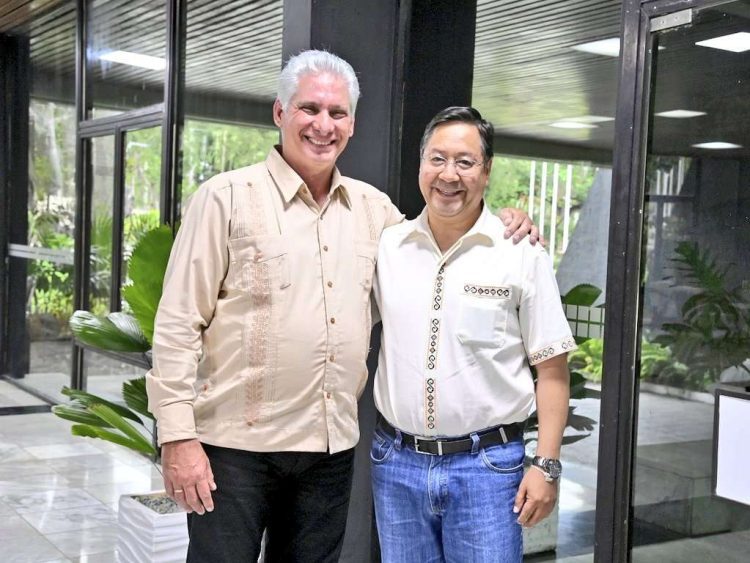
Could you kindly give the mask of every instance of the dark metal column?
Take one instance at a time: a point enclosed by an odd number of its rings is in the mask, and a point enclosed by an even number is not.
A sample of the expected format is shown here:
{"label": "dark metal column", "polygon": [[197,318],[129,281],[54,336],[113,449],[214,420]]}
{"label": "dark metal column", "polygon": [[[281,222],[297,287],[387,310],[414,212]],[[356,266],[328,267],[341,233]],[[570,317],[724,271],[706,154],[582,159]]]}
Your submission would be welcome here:
{"label": "dark metal column", "polygon": [[8,344],[7,339],[8,331],[7,318],[8,296],[8,227],[9,223],[8,196],[9,154],[10,140],[7,123],[10,104],[10,93],[7,80],[7,68],[10,63],[9,48],[9,38],[4,35],[0,34],[0,250],[1,254],[0,259],[0,374],[8,373]]}
{"label": "dark metal column", "polygon": [[[90,266],[89,262],[90,250],[91,183],[90,152],[90,140],[83,138],[80,133],[80,123],[88,118],[91,107],[88,68],[86,53],[87,33],[87,0],[78,0],[76,26],[75,102],[77,126],[76,149],[76,205],[74,259],[74,310],[88,309]],[[85,386],[83,366],[84,349],[72,343],[71,388],[82,390]]]}
{"label": "dark metal column", "polygon": [[[309,48],[328,49],[352,64],[359,78],[362,94],[357,110],[354,136],[338,163],[342,173],[370,183],[389,194],[394,202],[410,217],[422,210],[423,201],[416,185],[419,161],[418,148],[424,126],[435,113],[446,106],[469,104],[471,98],[476,0],[384,0],[376,2],[352,2],[348,0],[286,0],[284,7],[283,59]],[[380,561],[372,517],[369,469],[369,446],[375,419],[375,411],[372,396],[372,376],[380,340],[373,337],[372,350],[368,363],[372,375],[359,405],[361,439],[356,451],[354,482],[342,562]]]}
{"label": "dark metal column", "polygon": [[419,146],[424,127],[437,112],[449,106],[471,105],[476,19],[476,0],[412,0],[410,14],[405,14],[405,45],[403,49],[403,96],[402,117],[400,125],[400,171],[394,199],[409,219],[420,213],[424,205],[418,186]]}
{"label": "dark metal column", "polygon": [[[5,41],[5,105],[5,136],[3,143],[6,156],[5,200],[7,217],[7,243],[28,244],[28,216],[29,165],[28,158],[29,126],[30,66],[29,40],[25,37],[8,37]],[[26,323],[27,285],[28,260],[20,258],[9,258],[7,264],[7,308],[3,310],[7,316],[7,370],[11,377],[22,379],[29,370],[29,341]],[[2,250],[7,253],[7,246]]]}
{"label": "dark metal column", "polygon": [[602,386],[598,467],[595,539],[595,561],[602,563],[624,562],[629,560],[629,548],[632,531],[632,490],[635,432],[637,417],[637,390],[640,295],[641,245],[643,221],[643,173],[645,161],[649,74],[646,61],[649,40],[648,19],[641,14],[640,0],[624,0],[622,11],[623,15],[619,86],[615,136],[607,277],[607,313],[604,331],[605,350],[603,359],[604,381]]}
{"label": "dark metal column", "polygon": [[167,223],[174,226],[179,214],[181,175],[181,139],[184,117],[183,107],[184,99],[184,70],[187,29],[187,0],[167,0],[167,43],[166,47],[167,65],[164,90],[164,116],[162,128],[162,173],[160,211],[162,223]]}

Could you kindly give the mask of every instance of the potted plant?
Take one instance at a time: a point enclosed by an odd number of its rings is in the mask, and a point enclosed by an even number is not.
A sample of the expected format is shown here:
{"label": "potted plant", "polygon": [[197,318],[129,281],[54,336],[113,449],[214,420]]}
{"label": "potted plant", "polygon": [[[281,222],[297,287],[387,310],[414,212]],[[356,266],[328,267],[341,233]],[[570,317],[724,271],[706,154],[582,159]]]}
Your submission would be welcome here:
{"label": "potted plant", "polygon": [[[79,345],[147,369],[151,367],[150,352],[155,314],[161,294],[163,279],[173,240],[171,227],[163,226],[146,233],[135,247],[129,262],[128,275],[132,281],[121,291],[130,311],[110,313],[102,318],[87,311],[76,311],[70,319],[70,327]],[[148,412],[145,376],[124,382],[122,390],[125,405],[120,405],[84,391],[63,387],[63,394],[71,398],[71,402],[53,407],[54,414],[74,423],[71,429],[72,434],[112,442],[149,456],[156,462],[158,457],[153,416]],[[188,542],[185,513],[162,491],[120,496],[118,515],[118,557],[120,562],[164,561],[184,561]]]}
{"label": "potted plant", "polygon": [[750,354],[750,296],[744,286],[729,287],[728,276],[730,267],[720,267],[707,251],[702,252],[696,243],[684,241],[677,246],[673,260],[680,275],[680,284],[694,288],[692,295],[686,299],[681,308],[681,318],[678,322],[662,324],[662,332],[653,341],[671,349],[672,361],[658,374],[657,381],[667,383],[677,383],[680,387],[703,391],[708,390],[719,381],[722,373],[729,368],[735,368],[749,376],[750,370],[746,364]]}

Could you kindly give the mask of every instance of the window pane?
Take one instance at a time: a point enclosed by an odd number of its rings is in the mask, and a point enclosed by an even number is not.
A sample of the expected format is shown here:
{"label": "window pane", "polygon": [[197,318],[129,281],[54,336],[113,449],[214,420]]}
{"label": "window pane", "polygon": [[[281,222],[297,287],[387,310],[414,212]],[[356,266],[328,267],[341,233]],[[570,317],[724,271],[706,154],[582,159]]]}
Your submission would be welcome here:
{"label": "window pane", "polygon": [[714,390],[719,385],[750,381],[750,265],[750,225],[747,220],[750,209],[750,117],[747,55],[699,44],[703,41],[747,30],[746,2],[735,2],[693,13],[693,24],[656,34],[650,141],[644,178],[647,208],[642,271],[643,275],[638,423],[634,480],[633,562],[660,560],[681,561],[745,560],[750,546],[750,507],[715,497],[711,489],[714,440]]}
{"label": "window pane", "polygon": [[[572,382],[570,406],[574,409],[565,429],[561,457],[563,468],[556,510],[540,524],[524,532],[526,555],[547,551],[539,560],[593,560],[601,384],[604,376],[602,366],[611,183],[611,161],[608,153],[613,144],[618,56],[597,56],[574,49],[576,45],[619,34],[620,14],[615,2],[533,2],[482,0],[477,3],[472,103],[494,126],[494,159],[486,200],[490,208],[517,207],[527,211],[548,243],[565,312],[579,348],[567,357]],[[529,442],[526,455],[534,455],[537,443]],[[594,286],[590,294],[582,286]]]}
{"label": "window pane", "polygon": [[112,243],[114,233],[113,228],[114,159],[114,136],[92,138],[91,145],[92,184],[91,229],[90,279],[90,309],[94,314],[101,315],[110,312]]}
{"label": "window pane", "polygon": [[87,52],[91,83],[91,96],[94,108],[92,117],[101,117],[162,102],[166,60],[165,56],[166,14],[164,0],[88,0],[89,30]]}
{"label": "window pane", "polygon": [[29,159],[27,212],[28,226],[24,238],[13,242],[32,247],[31,252],[44,253],[44,259],[29,259],[13,258],[13,263],[25,269],[26,281],[25,317],[28,341],[29,367],[24,382],[51,397],[59,396],[61,387],[70,383],[72,342],[68,321],[73,311],[74,279],[73,268],[76,210],[75,172],[76,123],[74,102],[75,80],[75,1],[58,2],[53,10],[44,12],[30,19],[21,34],[28,34],[31,60],[30,71],[31,90],[29,99],[28,148]]}
{"label": "window pane", "polygon": [[200,184],[214,175],[224,171],[245,166],[265,160],[267,153],[279,140],[278,130],[274,129],[216,123],[190,119],[185,121],[183,140],[183,184],[182,193],[183,201],[198,188]]}
{"label": "window pane", "polygon": [[278,138],[272,118],[272,105],[275,98],[277,77],[282,64],[281,47],[283,16],[283,0],[188,0],[186,62],[185,129],[182,137],[183,163],[182,202],[202,182],[216,173],[262,161]]}
{"label": "window pane", "polygon": [[122,283],[126,283],[128,279],[127,275],[128,261],[134,247],[145,233],[159,225],[161,166],[161,153],[162,127],[151,128],[128,132],[125,137],[124,213]]}

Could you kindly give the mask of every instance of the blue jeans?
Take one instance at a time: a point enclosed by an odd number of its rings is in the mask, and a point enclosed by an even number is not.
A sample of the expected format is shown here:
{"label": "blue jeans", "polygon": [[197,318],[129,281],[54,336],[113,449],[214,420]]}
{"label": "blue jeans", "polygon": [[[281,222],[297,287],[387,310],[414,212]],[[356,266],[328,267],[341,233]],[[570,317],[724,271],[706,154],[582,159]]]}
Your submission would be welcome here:
{"label": "blue jeans", "polygon": [[471,562],[516,563],[522,561],[522,530],[512,509],[515,497],[523,475],[524,446],[521,440],[480,449],[476,443],[472,452],[435,456],[416,453],[412,447],[401,444],[400,432],[393,438],[380,429],[376,429],[371,448],[373,494],[383,563]]}

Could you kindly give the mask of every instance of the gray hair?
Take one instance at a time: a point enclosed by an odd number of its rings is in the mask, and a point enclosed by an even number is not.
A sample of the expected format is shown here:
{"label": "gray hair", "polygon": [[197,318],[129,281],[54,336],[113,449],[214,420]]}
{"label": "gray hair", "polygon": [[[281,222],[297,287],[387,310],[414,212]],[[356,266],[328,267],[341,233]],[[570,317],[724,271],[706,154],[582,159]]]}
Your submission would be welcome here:
{"label": "gray hair", "polygon": [[340,57],[326,51],[316,50],[308,50],[291,57],[282,70],[279,77],[277,98],[286,112],[291,99],[298,89],[300,79],[304,74],[330,73],[341,77],[346,81],[349,95],[350,107],[351,114],[354,115],[360,94],[358,79],[351,65]]}

